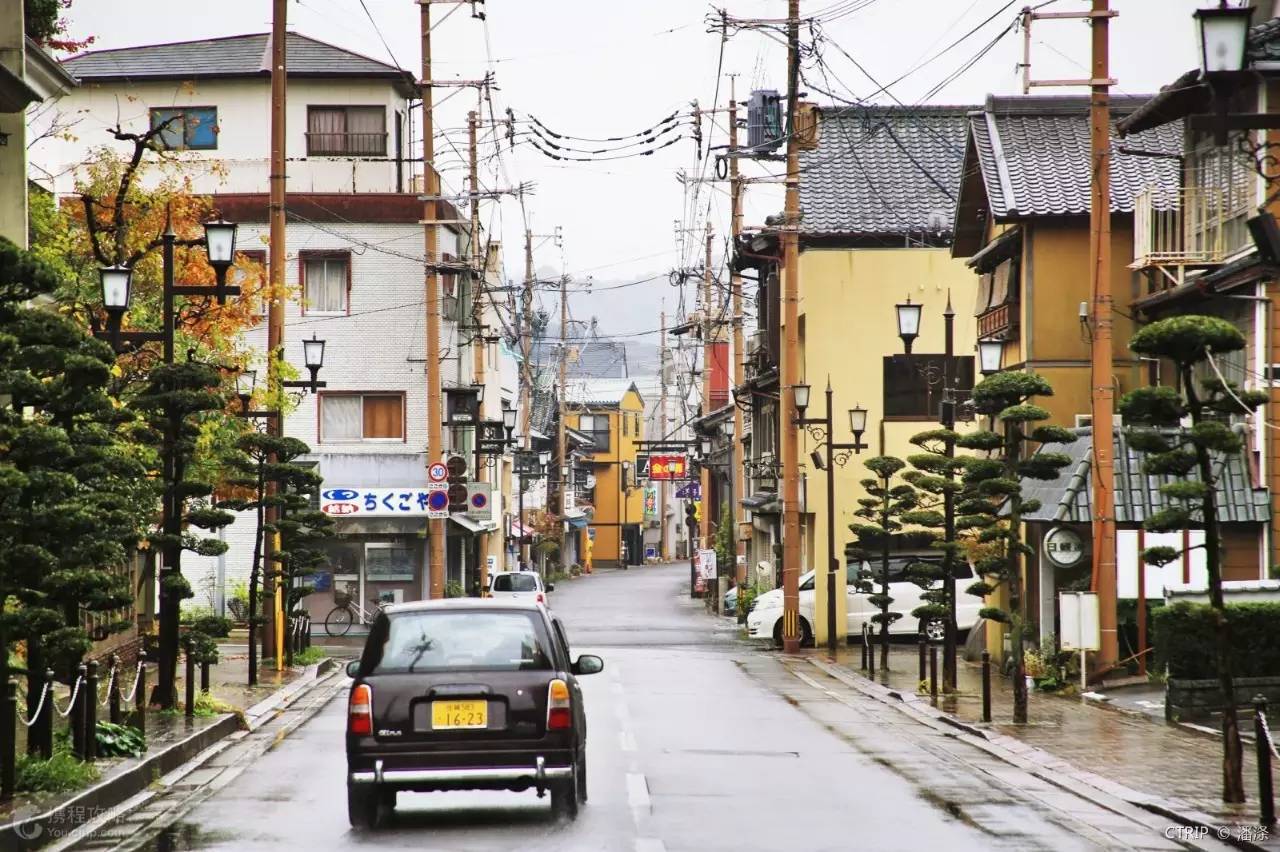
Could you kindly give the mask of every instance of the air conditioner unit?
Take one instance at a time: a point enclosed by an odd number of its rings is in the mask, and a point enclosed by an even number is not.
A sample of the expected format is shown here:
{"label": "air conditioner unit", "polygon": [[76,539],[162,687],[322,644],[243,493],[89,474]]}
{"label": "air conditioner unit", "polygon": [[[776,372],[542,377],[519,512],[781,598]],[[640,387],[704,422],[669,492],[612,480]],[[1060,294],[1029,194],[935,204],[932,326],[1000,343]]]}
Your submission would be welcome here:
{"label": "air conditioner unit", "polygon": [[[1092,428],[1092,414],[1076,414],[1074,417],[1075,428]],[[1113,414],[1113,427],[1117,429],[1123,428],[1123,417],[1119,414]]]}

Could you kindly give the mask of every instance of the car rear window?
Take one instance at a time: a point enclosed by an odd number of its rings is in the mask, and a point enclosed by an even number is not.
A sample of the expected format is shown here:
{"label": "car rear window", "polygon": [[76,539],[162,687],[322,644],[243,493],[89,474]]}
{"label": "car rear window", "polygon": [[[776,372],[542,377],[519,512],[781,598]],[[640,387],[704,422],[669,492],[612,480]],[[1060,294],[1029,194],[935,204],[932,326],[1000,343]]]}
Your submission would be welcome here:
{"label": "car rear window", "polygon": [[493,591],[508,592],[528,592],[537,591],[537,581],[535,576],[531,574],[503,574],[495,577],[492,588]]}
{"label": "car rear window", "polygon": [[371,662],[373,674],[426,672],[458,669],[501,671],[545,670],[552,669],[551,647],[543,621],[534,612],[516,611],[458,611],[454,612],[405,612],[389,617],[382,645]]}

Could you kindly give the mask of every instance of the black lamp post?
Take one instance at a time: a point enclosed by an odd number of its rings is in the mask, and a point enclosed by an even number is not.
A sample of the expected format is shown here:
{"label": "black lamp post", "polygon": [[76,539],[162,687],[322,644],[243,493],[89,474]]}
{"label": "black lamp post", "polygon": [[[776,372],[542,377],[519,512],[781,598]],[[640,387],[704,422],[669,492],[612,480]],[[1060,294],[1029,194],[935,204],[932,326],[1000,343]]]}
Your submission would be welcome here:
{"label": "black lamp post", "polygon": [[[121,325],[131,299],[132,269],[119,265],[103,267],[99,272],[103,305],[107,315],[107,329],[93,332],[97,337],[107,340],[117,354],[137,349],[145,343],[160,342],[163,349],[163,364],[170,365],[175,362],[175,333],[179,320],[176,309],[176,297],[215,297],[221,305],[227,297],[239,295],[240,288],[225,285],[226,271],[233,259],[236,225],[219,220],[206,224],[206,252],[218,278],[217,286],[175,284],[175,251],[177,236],[169,219],[161,237],[162,259],[162,327],[160,331],[121,331]],[[186,499],[178,492],[176,446],[182,423],[178,416],[170,416],[162,437],[161,454],[165,487],[162,499],[162,529],[167,542],[161,552],[159,615],[159,669],[155,693],[162,708],[171,709],[176,702],[176,669],[179,647],[179,617],[180,599],[167,590],[173,585],[165,580],[181,575],[181,557],[182,515]]]}
{"label": "black lamp post", "polygon": [[[516,473],[519,482],[518,497],[518,522],[520,527],[519,546],[518,550],[521,566],[526,562],[525,546],[524,542],[526,531],[524,509],[524,495],[527,480],[540,478],[546,475],[546,467],[550,460],[551,455],[550,451],[540,451],[536,453],[528,451],[521,451],[516,454],[515,463]],[[512,428],[514,428],[514,409],[512,409]],[[507,414],[504,409],[504,427],[506,422]]]}
{"label": "black lamp post", "polygon": [[904,303],[899,303],[895,305],[898,333],[904,344],[906,354],[911,355],[912,343],[919,334],[923,305],[912,303],[909,295]]}
{"label": "black lamp post", "polygon": [[[629,561],[625,539],[625,531],[628,519],[628,496],[630,489],[628,483],[632,462],[625,460],[620,463],[621,470],[620,481],[620,500],[622,504],[622,523],[619,528],[618,549],[620,565],[625,571],[629,566]],[[709,440],[704,440],[704,446],[709,445]]]}
{"label": "black lamp post", "polygon": [[824,457],[817,457],[818,449],[813,453],[826,473],[826,532],[829,569],[827,577],[827,641],[829,652],[834,656],[838,643],[836,596],[840,566],[835,549],[835,466],[844,466],[853,454],[858,454],[869,447],[861,441],[866,427],[867,411],[859,405],[848,411],[850,429],[854,436],[853,443],[839,443],[834,441],[833,417],[833,394],[829,377],[825,393],[826,406],[824,416],[817,418],[805,418],[810,398],[810,385],[797,383],[792,389],[798,416],[793,425],[806,428],[809,433],[825,450]]}
{"label": "black lamp post", "polygon": [[997,339],[984,339],[977,342],[979,369],[983,376],[989,376],[1002,371],[1004,347],[1004,341]]}
{"label": "black lamp post", "polygon": [[[327,382],[317,380],[322,366],[326,341],[313,335],[312,339],[303,341],[304,363],[310,374],[310,379],[301,381],[280,381],[281,388],[300,389],[304,396],[306,392],[317,393],[319,388],[327,387]],[[241,411],[236,415],[248,419],[268,419],[280,421],[284,415],[278,406],[263,410],[251,410],[250,405],[256,382],[257,373],[253,370],[241,370],[236,377],[237,395],[241,404]]]}

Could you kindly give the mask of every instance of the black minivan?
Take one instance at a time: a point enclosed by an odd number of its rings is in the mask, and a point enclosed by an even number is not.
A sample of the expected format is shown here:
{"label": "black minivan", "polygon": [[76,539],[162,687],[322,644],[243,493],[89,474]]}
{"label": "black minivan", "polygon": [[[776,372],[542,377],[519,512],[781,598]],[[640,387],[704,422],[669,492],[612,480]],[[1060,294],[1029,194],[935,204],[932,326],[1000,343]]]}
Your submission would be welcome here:
{"label": "black minivan", "polygon": [[346,740],[349,820],[354,828],[374,828],[395,805],[397,791],[441,791],[471,789],[537,790],[540,797],[549,791],[554,812],[573,819],[587,796],[585,711],[577,676],[602,671],[602,659],[587,654],[571,660],[564,624],[543,606],[533,602],[462,598],[389,605],[375,620],[360,660],[349,663],[347,673],[354,679],[349,698]]}

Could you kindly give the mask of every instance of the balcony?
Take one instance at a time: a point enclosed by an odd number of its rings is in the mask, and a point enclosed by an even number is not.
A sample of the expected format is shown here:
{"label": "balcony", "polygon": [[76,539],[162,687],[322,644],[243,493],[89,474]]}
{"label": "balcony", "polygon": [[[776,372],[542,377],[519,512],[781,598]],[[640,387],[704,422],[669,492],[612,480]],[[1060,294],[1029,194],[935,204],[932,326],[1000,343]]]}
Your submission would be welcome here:
{"label": "balcony", "polygon": [[986,338],[997,337],[1004,340],[1012,340],[1017,339],[1017,329],[1019,310],[1018,303],[1005,302],[987,310],[978,316],[977,321],[979,338]]}
{"label": "balcony", "polygon": [[1134,214],[1134,261],[1129,268],[1137,269],[1171,266],[1203,266],[1220,264],[1252,244],[1246,222],[1250,211],[1250,195],[1239,187],[1186,186],[1179,189],[1149,187],[1137,195]]}

